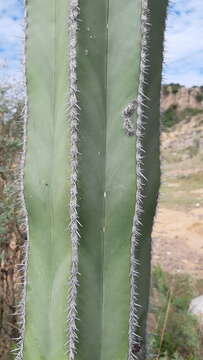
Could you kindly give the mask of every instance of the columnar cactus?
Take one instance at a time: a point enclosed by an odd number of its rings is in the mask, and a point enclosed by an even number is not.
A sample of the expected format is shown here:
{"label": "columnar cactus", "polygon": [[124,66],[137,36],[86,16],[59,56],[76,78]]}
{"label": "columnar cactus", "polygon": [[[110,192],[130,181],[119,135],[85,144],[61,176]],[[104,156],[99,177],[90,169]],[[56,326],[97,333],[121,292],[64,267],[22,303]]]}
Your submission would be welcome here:
{"label": "columnar cactus", "polygon": [[59,0],[26,0],[26,45],[25,49],[27,94],[25,163],[24,174],[24,194],[28,225],[28,241],[25,246],[25,279],[22,303],[21,334],[17,359],[34,360],[128,360],[145,358],[145,338],[150,280],[151,231],[156,207],[160,178],[159,141],[159,109],[164,27],[168,0]]}

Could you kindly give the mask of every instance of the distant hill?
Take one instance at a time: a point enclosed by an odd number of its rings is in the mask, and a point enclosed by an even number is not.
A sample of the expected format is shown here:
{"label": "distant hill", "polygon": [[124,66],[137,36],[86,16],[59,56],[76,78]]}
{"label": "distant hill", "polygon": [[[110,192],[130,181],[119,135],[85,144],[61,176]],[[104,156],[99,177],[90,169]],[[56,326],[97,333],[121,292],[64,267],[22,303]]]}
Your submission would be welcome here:
{"label": "distant hill", "polygon": [[196,86],[189,88],[187,88],[178,84],[171,84],[167,85],[163,85],[162,89],[161,100],[161,114],[162,126],[164,129],[168,129],[183,120],[187,120],[199,114],[203,114],[203,86],[198,87]]}
{"label": "distant hill", "polygon": [[[162,183],[160,194],[159,209],[153,235],[153,264],[161,264],[162,268],[170,273],[187,273],[200,279],[203,279],[203,211],[203,99],[203,87],[196,87],[188,88],[175,84],[163,85],[161,101],[162,122],[161,145],[162,175]],[[203,355],[197,359],[203,359]],[[203,287],[200,293],[203,294]]]}

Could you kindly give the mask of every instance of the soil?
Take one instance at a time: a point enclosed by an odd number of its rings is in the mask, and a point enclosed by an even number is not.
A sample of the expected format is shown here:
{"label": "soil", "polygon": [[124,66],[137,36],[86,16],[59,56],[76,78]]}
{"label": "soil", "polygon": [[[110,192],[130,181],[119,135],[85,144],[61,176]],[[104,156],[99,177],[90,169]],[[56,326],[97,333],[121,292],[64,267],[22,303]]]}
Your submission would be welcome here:
{"label": "soil", "polygon": [[160,264],[163,269],[171,273],[179,272],[184,273],[188,273],[196,277],[203,279],[203,208],[200,208],[189,211],[177,210],[164,208],[160,208],[155,225],[153,235],[153,255],[152,260],[153,264]]}

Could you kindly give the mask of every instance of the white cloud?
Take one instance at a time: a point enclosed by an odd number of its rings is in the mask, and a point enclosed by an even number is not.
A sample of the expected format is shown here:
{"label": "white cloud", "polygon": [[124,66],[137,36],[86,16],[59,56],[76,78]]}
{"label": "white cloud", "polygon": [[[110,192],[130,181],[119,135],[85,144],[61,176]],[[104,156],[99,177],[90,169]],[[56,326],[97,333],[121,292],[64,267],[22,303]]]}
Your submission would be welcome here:
{"label": "white cloud", "polygon": [[174,74],[176,73],[169,74],[171,73],[164,75],[164,80],[163,82],[167,84],[168,83],[178,83],[185,86],[190,87],[195,85],[200,86],[202,86],[203,82],[203,74],[200,74],[198,70],[192,70],[182,73]]}
{"label": "white cloud", "polygon": [[187,86],[196,85],[203,85],[203,43],[202,39],[203,25],[203,0],[178,0],[173,3],[169,12],[166,36],[165,61],[166,64],[164,77],[166,82],[178,82]]}
{"label": "white cloud", "polygon": [[[203,43],[202,39],[203,27],[203,0],[173,0],[169,12],[166,36],[165,63],[164,72],[164,82],[177,82],[187,86],[198,85],[203,85]],[[7,70],[1,67],[1,73],[12,74],[16,73],[19,77],[20,69],[20,62],[22,51],[22,41],[23,35],[22,28],[23,6],[23,0],[0,0],[0,51],[1,63],[6,61],[8,65]]]}
{"label": "white cloud", "polygon": [[22,57],[23,47],[22,49],[23,41],[22,43],[23,35],[23,0],[0,0],[0,77],[1,81],[8,78],[13,77],[16,72],[16,78],[20,78],[20,64]]}
{"label": "white cloud", "polygon": [[0,18],[0,47],[7,46],[9,42],[10,43],[14,43],[17,41],[21,40],[23,37],[23,32],[22,21],[20,20],[17,21],[12,19],[12,18],[7,16],[7,17]]}
{"label": "white cloud", "polygon": [[21,17],[23,4],[23,0],[0,0],[0,14],[5,13],[9,13],[13,15]]}

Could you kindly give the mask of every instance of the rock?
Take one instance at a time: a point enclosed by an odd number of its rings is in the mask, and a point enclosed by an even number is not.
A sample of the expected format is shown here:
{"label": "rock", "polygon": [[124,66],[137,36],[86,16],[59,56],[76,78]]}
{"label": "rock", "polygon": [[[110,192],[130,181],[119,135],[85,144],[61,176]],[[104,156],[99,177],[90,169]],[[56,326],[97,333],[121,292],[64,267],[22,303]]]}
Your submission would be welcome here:
{"label": "rock", "polygon": [[195,298],[191,301],[189,308],[189,312],[197,316],[199,324],[200,324],[202,331],[203,329],[203,295],[200,296]]}

